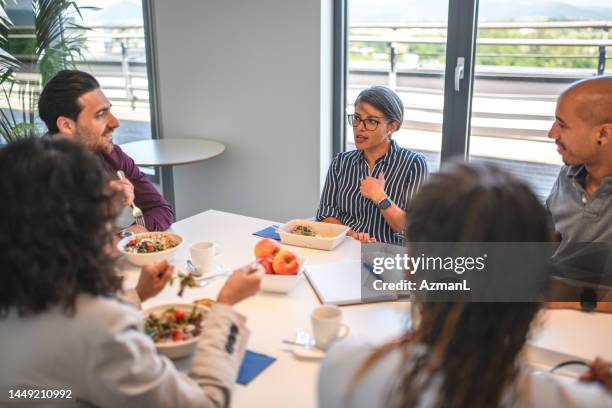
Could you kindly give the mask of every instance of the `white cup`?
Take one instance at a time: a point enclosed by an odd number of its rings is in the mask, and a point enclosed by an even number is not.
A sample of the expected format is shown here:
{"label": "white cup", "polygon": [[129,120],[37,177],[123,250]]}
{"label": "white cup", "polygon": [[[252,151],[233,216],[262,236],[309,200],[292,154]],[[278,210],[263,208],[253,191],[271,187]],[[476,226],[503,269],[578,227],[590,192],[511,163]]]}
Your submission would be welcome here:
{"label": "white cup", "polygon": [[[333,340],[343,338],[349,334],[350,330],[347,325],[342,323],[342,311],[338,306],[332,305],[323,305],[314,309],[311,315],[312,328],[316,346],[321,349],[326,349]],[[343,333],[339,333],[342,327]]]}
{"label": "white cup", "polygon": [[215,258],[220,252],[220,247],[217,243],[208,241],[200,241],[191,245],[190,249],[191,259],[197,269],[199,274],[204,274],[212,272],[215,266]]}

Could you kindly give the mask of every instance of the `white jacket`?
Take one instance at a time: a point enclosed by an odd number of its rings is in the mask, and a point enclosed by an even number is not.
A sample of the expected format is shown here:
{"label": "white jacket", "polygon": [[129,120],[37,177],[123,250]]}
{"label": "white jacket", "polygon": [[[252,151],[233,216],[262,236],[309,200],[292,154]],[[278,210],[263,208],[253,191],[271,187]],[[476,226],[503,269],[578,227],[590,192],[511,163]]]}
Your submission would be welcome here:
{"label": "white jacket", "polygon": [[[350,393],[349,386],[354,374],[373,351],[372,347],[364,343],[352,340],[339,343],[330,349],[321,367],[318,384],[318,406],[324,408],[382,408],[388,406],[388,397],[399,379],[398,370],[401,364],[411,364],[403,360],[402,351],[393,350],[383,356],[355,383]],[[543,373],[529,372],[520,376],[512,393],[504,396],[501,407],[540,407],[544,408],[555,407],[587,407],[591,408],[612,407],[612,396],[598,383],[579,383],[576,379]],[[427,407],[436,406],[437,397],[436,390],[440,384],[440,378],[433,380],[431,389],[427,389],[420,398],[419,407]]]}
{"label": "white jacket", "polygon": [[[20,318],[15,312],[0,318],[0,406],[9,401],[9,391],[32,388],[71,390],[72,400],[61,399],[38,401],[48,406],[151,407],[226,407],[230,405],[230,398],[249,335],[244,318],[227,305],[215,304],[203,324],[203,334],[197,346],[189,376],[178,371],[170,360],[157,354],[153,341],[144,333],[142,315],[133,306],[121,303],[117,299],[81,295],[77,298],[75,315],[69,317],[58,307],[39,314]],[[26,407],[34,401],[20,399]]]}

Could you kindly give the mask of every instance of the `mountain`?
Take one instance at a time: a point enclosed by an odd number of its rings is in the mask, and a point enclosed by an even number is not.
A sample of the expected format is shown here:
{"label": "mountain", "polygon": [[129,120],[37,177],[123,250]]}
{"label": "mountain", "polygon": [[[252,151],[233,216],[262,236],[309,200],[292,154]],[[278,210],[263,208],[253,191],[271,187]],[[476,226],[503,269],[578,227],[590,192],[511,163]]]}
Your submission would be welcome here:
{"label": "mountain", "polygon": [[[605,0],[560,1],[550,0],[539,1],[527,0],[480,0],[479,21],[536,21],[565,19],[570,20],[612,20],[612,2]],[[369,22],[447,22],[448,7],[449,1],[459,1],[457,0],[430,0],[426,1],[418,0],[349,0],[349,19],[351,24]]]}
{"label": "mountain", "polygon": [[502,21],[511,19],[516,21],[520,20],[524,21],[543,20],[558,20],[562,19],[569,20],[612,20],[612,3],[606,7],[602,6],[590,6],[585,2],[581,5],[571,4],[567,2],[553,1],[537,1],[517,0],[512,2],[502,1],[480,1],[479,19],[483,21]]}

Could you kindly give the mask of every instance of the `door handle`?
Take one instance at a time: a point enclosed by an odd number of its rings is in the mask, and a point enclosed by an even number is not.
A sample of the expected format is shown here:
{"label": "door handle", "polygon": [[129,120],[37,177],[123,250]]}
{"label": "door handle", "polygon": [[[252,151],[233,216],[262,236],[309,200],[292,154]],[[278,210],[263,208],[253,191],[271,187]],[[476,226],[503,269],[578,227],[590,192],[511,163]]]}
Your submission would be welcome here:
{"label": "door handle", "polygon": [[458,92],[460,91],[460,80],[465,78],[464,77],[464,68],[465,58],[463,57],[458,57],[457,59],[457,63],[455,68],[454,85],[455,91]]}

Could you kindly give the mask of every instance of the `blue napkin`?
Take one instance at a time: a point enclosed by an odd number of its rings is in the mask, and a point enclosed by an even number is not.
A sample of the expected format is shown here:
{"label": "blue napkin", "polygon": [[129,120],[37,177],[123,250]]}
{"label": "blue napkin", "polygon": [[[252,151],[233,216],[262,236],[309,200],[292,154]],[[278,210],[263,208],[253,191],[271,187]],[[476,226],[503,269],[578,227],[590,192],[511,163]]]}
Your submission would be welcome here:
{"label": "blue napkin", "polygon": [[246,385],[252,381],[257,376],[277,359],[258,353],[246,350],[238,375],[237,382],[242,385]]}
{"label": "blue napkin", "polygon": [[275,240],[280,241],[280,237],[278,233],[275,233],[279,226],[273,225],[271,226],[256,232],[252,234],[258,236],[265,238],[270,238]]}

